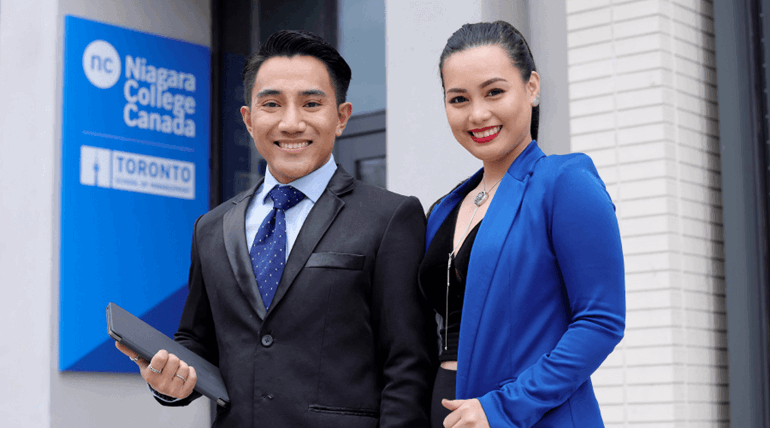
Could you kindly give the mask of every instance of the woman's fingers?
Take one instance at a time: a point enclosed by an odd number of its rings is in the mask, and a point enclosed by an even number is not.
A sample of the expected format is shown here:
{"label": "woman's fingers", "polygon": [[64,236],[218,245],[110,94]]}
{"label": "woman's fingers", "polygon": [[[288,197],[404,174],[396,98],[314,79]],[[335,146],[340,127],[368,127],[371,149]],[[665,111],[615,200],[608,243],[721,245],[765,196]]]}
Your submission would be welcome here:
{"label": "woman's fingers", "polygon": [[489,428],[488,420],[482,406],[477,399],[463,400],[448,400],[444,399],[441,404],[452,412],[445,418],[443,424],[445,428]]}

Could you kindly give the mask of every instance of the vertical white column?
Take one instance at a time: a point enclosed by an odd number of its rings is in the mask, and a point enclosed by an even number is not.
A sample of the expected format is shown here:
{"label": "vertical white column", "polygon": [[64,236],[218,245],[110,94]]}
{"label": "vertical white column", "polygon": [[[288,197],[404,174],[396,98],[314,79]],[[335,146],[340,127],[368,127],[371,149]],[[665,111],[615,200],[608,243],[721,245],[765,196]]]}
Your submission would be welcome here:
{"label": "vertical white column", "polygon": [[58,9],[56,0],[32,0],[23,2],[4,0],[0,4],[0,142],[0,268],[3,296],[0,300],[0,323],[3,327],[0,347],[0,418],[5,426],[48,427],[50,422],[50,362],[52,358],[51,312],[57,242],[55,236],[59,169],[56,120],[56,86],[53,73],[56,69],[58,50]]}
{"label": "vertical white column", "polygon": [[540,129],[537,142],[546,154],[561,154],[570,153],[569,110],[567,48],[566,0],[554,0],[550,1],[528,1],[530,24],[527,36],[541,79]]}
{"label": "vertical white column", "polygon": [[627,307],[627,336],[593,378],[607,427],[650,426],[660,427],[723,426],[728,422],[723,251],[713,21],[713,7],[710,1],[601,1],[567,0],[567,12],[572,150],[585,152],[593,158],[617,206],[626,260]]}
{"label": "vertical white column", "polygon": [[453,136],[446,120],[441,84],[438,73],[439,57],[448,38],[465,23],[481,21],[482,15],[482,5],[480,0],[467,1],[463,0],[430,0],[417,2],[406,0],[385,0],[386,20],[387,154],[387,188],[398,193],[418,196],[426,210],[438,198],[445,194],[455,185],[481,167],[481,163],[460,146]]}

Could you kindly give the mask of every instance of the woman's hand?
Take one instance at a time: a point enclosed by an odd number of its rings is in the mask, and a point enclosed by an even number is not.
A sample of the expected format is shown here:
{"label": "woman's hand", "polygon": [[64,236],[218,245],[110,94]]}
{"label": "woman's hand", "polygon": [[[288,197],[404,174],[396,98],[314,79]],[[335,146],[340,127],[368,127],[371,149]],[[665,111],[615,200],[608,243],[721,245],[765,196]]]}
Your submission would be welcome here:
{"label": "woman's hand", "polygon": [[490,427],[485,413],[480,403],[477,399],[461,400],[452,400],[443,399],[441,404],[452,412],[445,418],[443,425],[446,428],[488,428]]}

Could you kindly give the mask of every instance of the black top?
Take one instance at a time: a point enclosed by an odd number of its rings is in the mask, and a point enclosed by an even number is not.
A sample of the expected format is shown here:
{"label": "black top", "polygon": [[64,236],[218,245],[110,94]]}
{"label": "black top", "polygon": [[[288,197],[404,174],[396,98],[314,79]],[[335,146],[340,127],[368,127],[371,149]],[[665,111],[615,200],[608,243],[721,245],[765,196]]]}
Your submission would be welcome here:
{"label": "black top", "polygon": [[449,313],[446,317],[447,291],[447,272],[448,258],[453,249],[454,233],[461,202],[455,208],[439,228],[425,255],[421,277],[421,284],[431,305],[438,314],[446,318],[447,326],[446,333],[443,322],[440,328],[441,347],[439,361],[456,361],[466,279],[472,246],[480,226],[481,221],[471,230],[453,259],[450,280],[448,303],[449,307]]}

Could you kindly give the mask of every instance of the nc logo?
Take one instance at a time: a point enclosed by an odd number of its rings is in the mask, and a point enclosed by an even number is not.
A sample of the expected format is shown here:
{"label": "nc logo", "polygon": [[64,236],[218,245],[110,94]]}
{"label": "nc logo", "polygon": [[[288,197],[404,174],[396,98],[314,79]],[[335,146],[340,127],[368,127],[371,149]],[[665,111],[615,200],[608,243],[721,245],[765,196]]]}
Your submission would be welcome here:
{"label": "nc logo", "polygon": [[118,81],[121,74],[121,64],[119,56],[114,47],[109,43],[103,40],[95,40],[88,45],[83,53],[82,62],[85,74],[89,81],[95,86],[102,89],[106,89],[111,87]]}

